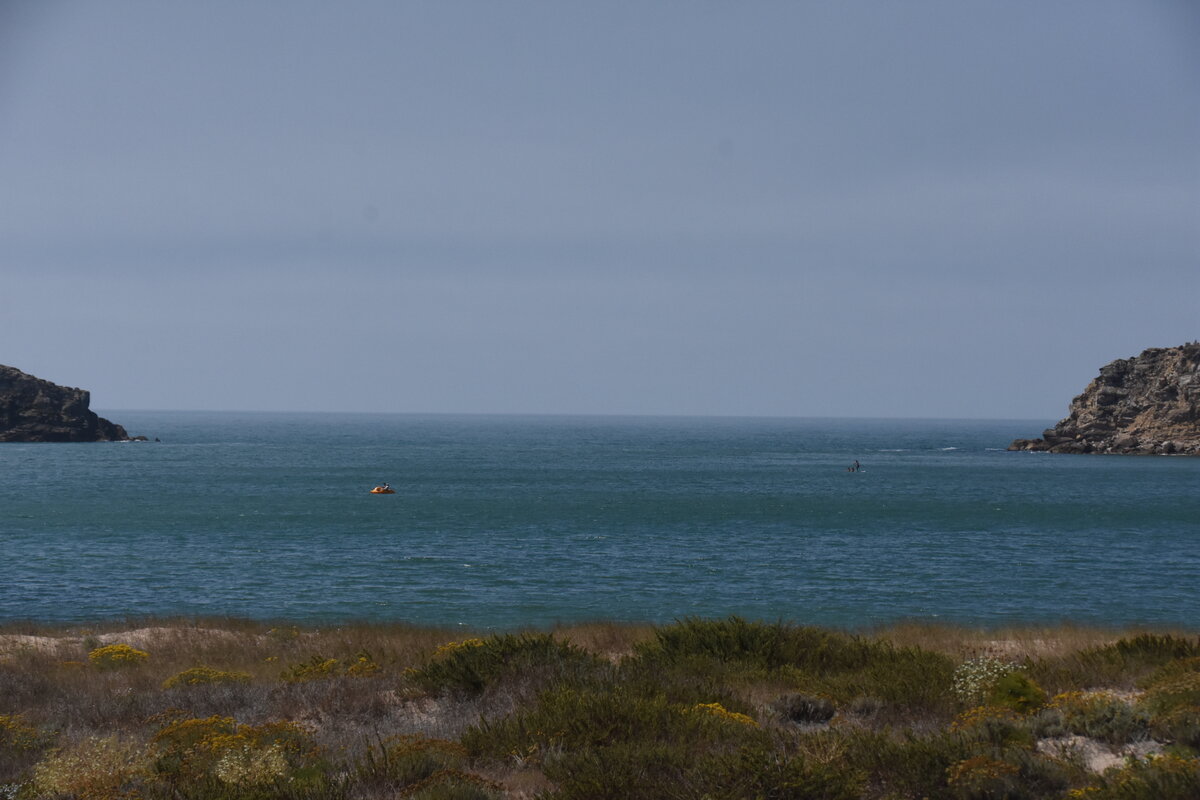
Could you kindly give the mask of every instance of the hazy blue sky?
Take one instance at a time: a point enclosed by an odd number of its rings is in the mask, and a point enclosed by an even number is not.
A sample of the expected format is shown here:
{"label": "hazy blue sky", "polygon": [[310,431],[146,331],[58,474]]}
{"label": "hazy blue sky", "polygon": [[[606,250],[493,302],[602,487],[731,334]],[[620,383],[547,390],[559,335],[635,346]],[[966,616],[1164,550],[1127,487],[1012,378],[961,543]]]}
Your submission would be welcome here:
{"label": "hazy blue sky", "polygon": [[1006,417],[1057,418],[1104,362],[1200,337],[1200,4],[1189,0],[821,2],[96,2],[0,0],[0,362],[57,382],[91,389],[95,408]]}

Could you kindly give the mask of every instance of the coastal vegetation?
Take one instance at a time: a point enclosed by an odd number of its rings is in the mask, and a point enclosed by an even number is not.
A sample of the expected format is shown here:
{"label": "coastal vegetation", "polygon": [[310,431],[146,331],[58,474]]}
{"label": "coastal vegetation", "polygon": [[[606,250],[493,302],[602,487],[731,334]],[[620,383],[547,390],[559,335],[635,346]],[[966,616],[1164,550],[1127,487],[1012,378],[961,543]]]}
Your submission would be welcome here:
{"label": "coastal vegetation", "polygon": [[240,620],[177,620],[100,625],[85,629],[14,624],[0,628],[0,800],[38,798],[231,800],[235,798],[479,800],[636,798],[811,798],[815,800],[994,799],[1165,800],[1200,797],[1200,639],[1190,631],[1107,631],[1072,628],[986,630],[910,625],[856,633],[734,618],[687,619],[660,626],[595,623],[505,634],[396,625],[275,626]]}

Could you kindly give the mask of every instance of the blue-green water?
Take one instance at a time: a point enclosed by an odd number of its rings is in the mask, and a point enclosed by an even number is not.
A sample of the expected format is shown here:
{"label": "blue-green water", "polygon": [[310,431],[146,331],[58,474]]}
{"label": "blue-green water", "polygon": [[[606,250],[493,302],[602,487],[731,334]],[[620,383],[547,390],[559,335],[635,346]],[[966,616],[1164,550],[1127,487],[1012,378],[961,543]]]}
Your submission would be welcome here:
{"label": "blue-green water", "polygon": [[[1200,623],[1200,459],[1070,456],[1003,452],[1011,438],[1036,434],[1048,421],[971,421],[417,416],[115,412],[107,416],[162,443],[0,446],[0,619],[83,620],[152,615],[225,615],[310,621],[364,619],[509,628],[602,618],[647,621],[732,614],[849,627],[913,618],[982,624],[1058,622],[1183,625]],[[371,485],[387,480],[399,491],[388,497],[368,494]],[[845,471],[858,458],[864,471]]]}

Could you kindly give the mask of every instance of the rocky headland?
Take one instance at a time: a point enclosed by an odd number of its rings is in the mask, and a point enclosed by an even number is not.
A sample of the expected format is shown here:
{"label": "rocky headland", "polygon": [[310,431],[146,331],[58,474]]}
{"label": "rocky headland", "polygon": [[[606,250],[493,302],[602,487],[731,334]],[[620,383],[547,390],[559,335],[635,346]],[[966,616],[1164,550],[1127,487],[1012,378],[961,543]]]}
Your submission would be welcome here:
{"label": "rocky headland", "polygon": [[1148,349],[1133,358],[1116,360],[1101,368],[1100,373],[1071,403],[1068,417],[1043,432],[1041,439],[1016,439],[1007,449],[1061,453],[1200,455],[1200,341],[1176,347]]}
{"label": "rocky headland", "polygon": [[61,386],[35,377],[12,367],[0,365],[0,442],[78,442],[123,441],[131,439],[124,428],[100,417],[89,409],[90,392],[80,389]]}

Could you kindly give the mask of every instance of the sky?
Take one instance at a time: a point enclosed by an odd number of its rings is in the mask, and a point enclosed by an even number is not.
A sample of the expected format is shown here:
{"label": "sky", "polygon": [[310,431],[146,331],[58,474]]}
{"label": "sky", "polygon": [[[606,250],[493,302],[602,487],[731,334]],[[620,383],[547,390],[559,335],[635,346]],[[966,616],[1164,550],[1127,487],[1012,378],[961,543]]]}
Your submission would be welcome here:
{"label": "sky", "polygon": [[0,363],[92,393],[93,409],[1013,418],[1054,420],[1108,361],[1200,338],[1200,5],[1189,0],[722,2],[405,2],[0,0]]}

